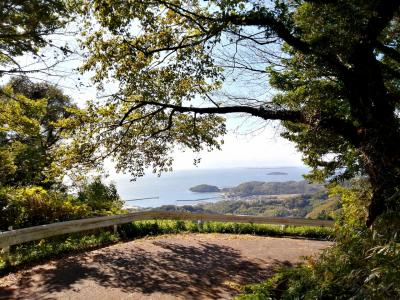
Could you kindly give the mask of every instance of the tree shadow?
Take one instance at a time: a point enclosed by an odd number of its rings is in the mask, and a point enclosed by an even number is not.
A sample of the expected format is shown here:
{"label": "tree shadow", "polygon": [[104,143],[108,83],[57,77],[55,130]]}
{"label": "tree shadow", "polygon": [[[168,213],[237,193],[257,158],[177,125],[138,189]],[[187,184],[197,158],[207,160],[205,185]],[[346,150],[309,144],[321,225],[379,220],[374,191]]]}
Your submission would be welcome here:
{"label": "tree shadow", "polygon": [[16,290],[15,288],[1,287],[0,290],[0,298],[1,300],[6,299],[11,299],[14,294],[15,294]]}
{"label": "tree shadow", "polygon": [[151,242],[157,251],[149,251],[136,247],[132,249],[108,249],[95,253],[70,257],[56,262],[55,268],[36,268],[30,271],[41,278],[35,289],[30,277],[34,274],[28,274],[20,279],[18,285],[18,293],[20,297],[35,299],[35,295],[43,293],[50,296],[45,299],[51,299],[51,293],[64,291],[72,289],[83,280],[90,280],[103,287],[110,288],[115,288],[127,293],[137,292],[150,295],[155,292],[169,294],[187,299],[197,299],[201,298],[218,299],[233,296],[238,292],[231,285],[254,283],[262,281],[269,277],[278,266],[291,264],[287,261],[274,261],[270,264],[263,261],[251,261],[241,256],[240,252],[230,247],[204,242],[194,246],[190,246],[160,241]]}

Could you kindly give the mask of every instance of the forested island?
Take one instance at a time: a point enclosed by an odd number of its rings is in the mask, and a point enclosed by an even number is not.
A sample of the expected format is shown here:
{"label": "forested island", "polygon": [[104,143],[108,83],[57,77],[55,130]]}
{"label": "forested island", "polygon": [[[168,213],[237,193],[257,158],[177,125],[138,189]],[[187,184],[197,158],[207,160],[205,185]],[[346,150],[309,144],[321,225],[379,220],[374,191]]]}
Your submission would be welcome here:
{"label": "forested island", "polygon": [[204,184],[201,184],[190,188],[189,190],[193,192],[200,193],[207,193],[220,192],[220,190],[217,186]]}

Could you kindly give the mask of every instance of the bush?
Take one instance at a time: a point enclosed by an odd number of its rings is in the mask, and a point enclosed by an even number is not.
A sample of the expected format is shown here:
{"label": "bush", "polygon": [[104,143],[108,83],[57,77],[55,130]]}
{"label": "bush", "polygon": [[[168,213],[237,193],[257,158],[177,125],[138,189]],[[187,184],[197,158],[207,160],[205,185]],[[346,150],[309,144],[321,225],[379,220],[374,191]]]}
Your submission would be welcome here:
{"label": "bush", "polygon": [[45,224],[75,219],[83,218],[89,215],[89,209],[87,205],[81,204],[76,204],[73,197],[61,192],[47,191],[40,187],[34,187],[8,188],[4,188],[0,189],[0,207],[1,211],[0,222],[0,230],[7,230],[10,225],[15,229]]}

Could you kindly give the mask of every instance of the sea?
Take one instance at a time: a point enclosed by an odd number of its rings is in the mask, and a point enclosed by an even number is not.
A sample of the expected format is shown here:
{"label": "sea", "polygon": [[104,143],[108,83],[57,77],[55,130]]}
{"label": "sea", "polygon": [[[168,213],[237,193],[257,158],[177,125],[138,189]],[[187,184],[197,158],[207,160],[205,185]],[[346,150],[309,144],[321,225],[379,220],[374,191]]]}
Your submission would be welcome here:
{"label": "sea", "polygon": [[[307,174],[309,170],[305,167],[275,167],[271,168],[267,167],[251,168],[239,167],[237,168],[203,169],[177,170],[169,173],[165,173],[160,176],[150,174],[132,181],[127,177],[120,178],[115,182],[119,193],[121,197],[125,202],[125,207],[139,207],[144,208],[149,207],[158,207],[164,205],[192,205],[207,202],[216,202],[222,199],[221,193],[195,193],[188,190],[192,187],[201,184],[206,184],[218,186],[219,188],[232,187],[244,182],[255,181],[278,182],[303,180],[303,174]],[[273,172],[287,173],[284,175],[267,175]]]}

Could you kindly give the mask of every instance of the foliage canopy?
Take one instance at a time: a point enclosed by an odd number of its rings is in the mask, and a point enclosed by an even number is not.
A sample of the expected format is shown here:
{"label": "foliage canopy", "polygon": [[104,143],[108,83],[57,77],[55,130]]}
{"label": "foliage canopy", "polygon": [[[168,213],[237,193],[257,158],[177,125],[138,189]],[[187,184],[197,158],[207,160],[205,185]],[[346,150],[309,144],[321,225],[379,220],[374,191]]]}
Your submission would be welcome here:
{"label": "foliage canopy", "polygon": [[0,103],[0,158],[0,186],[16,186],[37,185],[49,188],[57,184],[61,184],[64,177],[68,171],[77,166],[82,162],[79,157],[79,153],[72,151],[67,140],[71,138],[74,129],[80,125],[79,115],[81,111],[73,104],[71,99],[63,94],[61,90],[51,85],[43,83],[33,83],[25,78],[15,78],[1,88]]}
{"label": "foliage canopy", "polygon": [[[396,149],[400,138],[398,110],[399,104],[400,53],[399,48],[399,1],[334,0],[330,1],[302,0],[250,1],[241,0],[225,1],[118,1],[83,1],[83,10],[87,18],[84,44],[89,54],[82,71],[95,70],[94,80],[102,89],[106,80],[118,83],[118,90],[108,97],[107,105],[97,110],[93,108],[93,119],[98,125],[94,132],[82,134],[89,143],[101,143],[109,153],[114,153],[119,169],[128,170],[135,175],[141,175],[145,167],[152,166],[157,170],[168,169],[171,163],[170,153],[174,145],[178,144],[198,151],[204,147],[219,148],[219,136],[225,132],[223,119],[217,115],[232,113],[242,113],[268,120],[282,120],[285,128],[284,136],[295,142],[304,154],[304,159],[313,169],[312,178],[320,180],[337,175],[342,179],[365,174],[369,176],[374,195],[369,206],[368,225],[372,224],[376,217],[389,210],[395,210],[399,207],[400,155]],[[256,87],[266,87],[261,97],[251,91]],[[272,96],[267,93],[268,83],[275,90]]]}
{"label": "foliage canopy", "polygon": [[[45,66],[37,69],[31,67],[34,65],[33,60],[43,60],[44,54],[39,52],[40,48],[52,44],[48,37],[64,26],[68,20],[66,1],[60,0],[32,0],[28,1],[22,0],[3,0],[0,4],[0,18],[2,21],[0,25],[0,76],[7,74],[11,75],[18,74],[28,74],[34,71],[46,70],[50,66]],[[19,63],[17,57],[26,54],[31,55],[32,60],[28,66],[24,66]],[[61,48],[63,52],[68,51],[68,48]]]}

